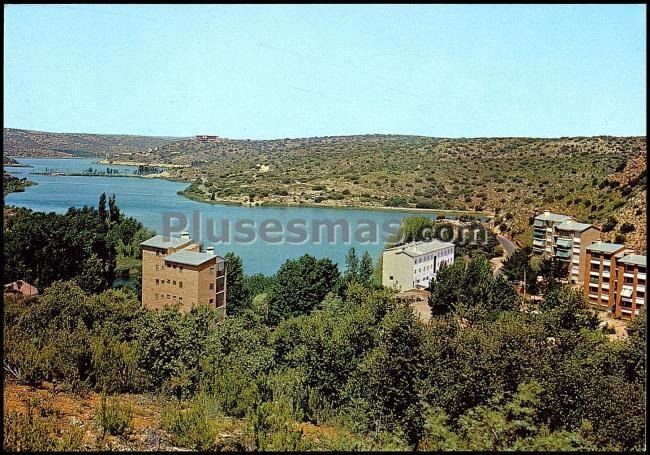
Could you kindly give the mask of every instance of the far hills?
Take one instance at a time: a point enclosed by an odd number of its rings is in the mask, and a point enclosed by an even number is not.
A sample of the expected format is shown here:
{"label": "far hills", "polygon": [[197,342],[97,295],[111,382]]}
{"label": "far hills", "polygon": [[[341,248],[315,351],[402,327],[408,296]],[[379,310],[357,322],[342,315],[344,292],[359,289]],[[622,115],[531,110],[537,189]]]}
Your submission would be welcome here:
{"label": "far hills", "polygon": [[[263,204],[340,206],[353,207],[398,207],[491,212],[499,230],[525,244],[532,241],[532,217],[544,209],[567,214],[605,228],[607,240],[625,241],[635,248],[644,250],[646,245],[646,137],[479,138],[441,138],[395,135],[369,135],[267,140],[238,140],[224,139],[206,144],[193,139],[149,138],[129,136],[67,135],[59,135],[55,149],[59,151],[98,151],[102,157],[108,150],[113,160],[184,165],[191,167],[168,169],[168,176],[192,183],[183,193],[188,197],[207,202],[242,203],[252,201]],[[79,136],[94,136],[113,148],[103,148],[97,139],[80,142]],[[15,139],[20,130],[10,130]]]}
{"label": "far hills", "polygon": [[179,138],[124,135],[112,135],[69,133],[57,133],[3,128],[3,156],[57,157],[103,157],[108,153],[146,152],[150,149],[163,146]]}

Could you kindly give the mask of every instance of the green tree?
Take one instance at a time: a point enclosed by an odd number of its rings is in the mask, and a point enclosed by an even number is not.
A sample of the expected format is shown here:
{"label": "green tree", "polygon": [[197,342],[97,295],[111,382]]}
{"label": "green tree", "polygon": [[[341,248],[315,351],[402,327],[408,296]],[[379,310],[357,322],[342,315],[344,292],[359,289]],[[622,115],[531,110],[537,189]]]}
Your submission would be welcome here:
{"label": "green tree", "polygon": [[232,252],[225,253],[225,258],[227,265],[227,280],[228,306],[228,314],[233,315],[239,314],[250,305],[250,297],[245,285],[243,266],[241,258]]}
{"label": "green tree", "polygon": [[369,252],[365,251],[361,259],[359,266],[359,281],[363,284],[367,285],[371,285],[374,273],[374,268],[372,258]]}
{"label": "green tree", "polygon": [[304,255],[296,260],[287,260],[276,273],[269,297],[269,305],[270,315],[273,321],[278,322],[282,319],[289,317],[307,313],[317,306],[329,292],[333,289],[339,278],[338,266],[328,259],[317,259],[309,255]]}
{"label": "green tree", "polygon": [[106,195],[107,194],[103,193],[100,196],[99,200],[98,211],[99,217],[102,224],[107,224],[108,217],[106,207]]}

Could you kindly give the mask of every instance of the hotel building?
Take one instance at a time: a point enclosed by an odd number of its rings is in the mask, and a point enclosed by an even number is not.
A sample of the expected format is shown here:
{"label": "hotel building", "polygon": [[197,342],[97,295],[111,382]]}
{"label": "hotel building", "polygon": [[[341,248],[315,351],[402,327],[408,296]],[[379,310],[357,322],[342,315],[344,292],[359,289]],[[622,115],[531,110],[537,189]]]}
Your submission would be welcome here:
{"label": "hotel building", "polygon": [[186,312],[196,305],[207,305],[220,311],[224,318],[226,309],[226,263],[224,259],[214,254],[214,250],[210,247],[204,252],[200,251],[200,244],[192,242],[187,233],[183,233],[180,238],[157,235],[141,243],[142,253],[142,302],[145,308],[157,310],[168,304],[179,304],[181,311]]}
{"label": "hotel building", "polygon": [[412,289],[426,289],[443,264],[454,264],[454,244],[435,240],[426,242],[416,242],[387,249],[383,253],[382,284],[389,287],[394,287],[401,291]]}

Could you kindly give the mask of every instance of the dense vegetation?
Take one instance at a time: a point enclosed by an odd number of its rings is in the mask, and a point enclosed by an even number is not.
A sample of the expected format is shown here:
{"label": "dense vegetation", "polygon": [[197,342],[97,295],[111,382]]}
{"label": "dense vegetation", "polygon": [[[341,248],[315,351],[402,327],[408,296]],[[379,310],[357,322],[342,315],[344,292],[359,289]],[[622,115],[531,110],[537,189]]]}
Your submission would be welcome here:
{"label": "dense vegetation", "polygon": [[[169,398],[160,423],[178,446],[197,450],[402,449],[437,450],[514,450],[643,449],[645,428],[646,322],[645,312],[630,325],[628,339],[611,340],[599,330],[582,294],[555,284],[536,312],[521,312],[517,296],[503,278],[494,278],[484,257],[477,255],[443,270],[432,285],[434,316],[424,325],[407,305],[397,302],[392,291],[372,286],[366,261],[351,252],[342,273],[331,262],[307,256],[286,262],[274,277],[245,276],[240,259],[231,254],[229,288],[233,313],[221,323],[214,311],[201,306],[184,315],[171,305],[156,313],[144,310],[131,290],[110,290],[88,295],[73,281],[54,281],[39,298],[7,298],[4,315],[4,369],[23,383],[38,385],[43,379],[79,391],[90,388],[114,395],[100,409],[104,431],[122,432],[130,410],[119,407],[119,393],[147,391]],[[337,430],[316,442],[304,435],[299,422],[333,426]],[[220,435],[227,418],[244,422],[238,437],[224,440]],[[12,417],[13,432],[4,433],[16,445],[17,429],[31,428]]]}
{"label": "dense vegetation", "polygon": [[3,173],[3,196],[13,192],[24,192],[27,186],[35,185],[37,183],[27,180],[27,177],[20,178],[12,176],[6,173]]}
{"label": "dense vegetation", "polygon": [[24,280],[41,289],[48,287],[55,281],[72,279],[87,292],[100,292],[111,287],[115,279],[118,257],[122,262],[135,259],[140,256],[139,243],[154,234],[136,220],[122,214],[116,204],[114,195],[107,200],[106,195],[102,193],[97,209],[84,206],[80,209],[71,208],[64,214],[36,212],[21,208],[12,208],[12,215],[6,218],[3,232],[4,248],[4,267],[3,274],[5,281]]}

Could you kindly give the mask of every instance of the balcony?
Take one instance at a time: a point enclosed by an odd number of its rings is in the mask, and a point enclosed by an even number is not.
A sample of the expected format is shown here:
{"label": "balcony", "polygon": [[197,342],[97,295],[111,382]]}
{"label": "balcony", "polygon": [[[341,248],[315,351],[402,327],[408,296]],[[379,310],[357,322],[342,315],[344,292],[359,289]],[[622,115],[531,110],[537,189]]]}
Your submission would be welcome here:
{"label": "balcony", "polygon": [[637,273],[637,278],[638,280],[642,280],[645,281],[646,279],[646,273]]}
{"label": "balcony", "polygon": [[603,260],[603,265],[605,266],[609,266],[607,267],[611,266],[611,260]]}

